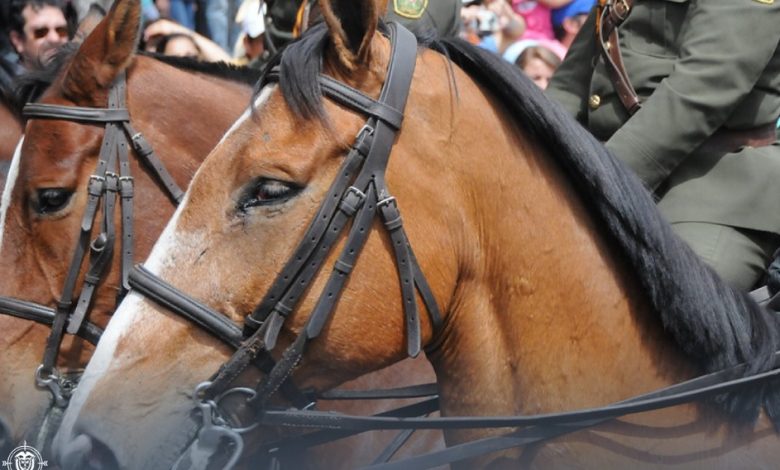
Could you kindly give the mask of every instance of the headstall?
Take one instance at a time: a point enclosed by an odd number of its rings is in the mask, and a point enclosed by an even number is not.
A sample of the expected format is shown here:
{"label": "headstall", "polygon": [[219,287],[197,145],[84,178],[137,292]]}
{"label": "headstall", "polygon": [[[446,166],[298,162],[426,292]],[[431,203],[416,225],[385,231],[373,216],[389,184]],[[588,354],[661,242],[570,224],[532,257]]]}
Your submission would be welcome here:
{"label": "headstall", "polygon": [[[117,78],[108,93],[108,108],[95,108],[36,103],[29,103],[22,109],[25,119],[46,119],[70,121],[89,124],[105,124],[105,130],[95,171],[90,177],[87,188],[87,202],[80,226],[79,236],[56,308],[9,297],[0,297],[0,313],[38,322],[52,327],[46,346],[42,363],[35,373],[37,386],[51,390],[55,407],[65,408],[77,381],[77,376],[64,376],[57,371],[56,364],[64,334],[78,335],[95,345],[103,331],[87,320],[96,289],[107,274],[107,268],[113,256],[116,236],[114,213],[118,197],[121,208],[121,287],[116,299],[119,303],[129,288],[128,276],[133,264],[133,178],[130,172],[129,150],[131,146],[139,158],[161,183],[174,203],[178,204],[183,194],[144,136],[133,128],[125,102],[126,90],[126,79],[124,71]],[[76,296],[76,285],[88,251],[90,260],[80,293]],[[103,204],[103,216],[100,231],[95,237],[91,238],[101,200]]]}

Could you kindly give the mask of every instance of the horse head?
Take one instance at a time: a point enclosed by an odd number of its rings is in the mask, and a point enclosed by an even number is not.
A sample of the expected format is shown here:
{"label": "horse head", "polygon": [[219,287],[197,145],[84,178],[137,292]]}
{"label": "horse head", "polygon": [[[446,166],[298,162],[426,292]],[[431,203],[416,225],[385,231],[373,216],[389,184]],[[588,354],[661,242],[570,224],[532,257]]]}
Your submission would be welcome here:
{"label": "horse head", "polygon": [[[246,104],[251,90],[248,84],[168,65],[151,57],[135,56],[140,30],[140,6],[138,1],[115,2],[114,6],[104,19],[83,24],[84,41],[68,45],[45,71],[28,77],[29,87],[45,88],[35,106],[57,110],[106,108],[113,85],[120,79],[127,83],[122,96],[131,119],[126,123],[140,133],[121,143],[130,154],[128,172],[132,175],[134,214],[96,216],[94,226],[84,218],[90,199],[90,182],[100,178],[98,164],[104,146],[117,144],[104,142],[107,124],[71,116],[28,114],[24,140],[15,159],[3,199],[0,244],[1,294],[53,308],[63,297],[72,258],[83,238],[91,242],[102,230],[100,225],[109,219],[117,228],[116,242],[119,247],[122,226],[132,222],[136,233],[131,241],[125,240],[125,250],[114,249],[108,257],[93,298],[88,303],[88,321],[104,327],[114,309],[120,287],[120,258],[128,248],[137,256],[145,256],[175,207],[131,141],[141,135],[168,170],[173,182],[184,188],[201,161]],[[0,413],[12,431],[14,442],[26,437],[32,442],[52,401],[49,392],[35,387],[34,373],[42,358],[49,327],[2,314],[0,326],[5,333],[0,341],[2,380]],[[62,374],[82,371],[93,351],[92,345],[78,337],[65,337],[56,365]],[[68,296],[78,298],[90,264],[86,261],[73,267],[76,287]],[[202,105],[211,109],[203,119],[192,119]],[[122,130],[125,123],[115,122],[113,127]]]}

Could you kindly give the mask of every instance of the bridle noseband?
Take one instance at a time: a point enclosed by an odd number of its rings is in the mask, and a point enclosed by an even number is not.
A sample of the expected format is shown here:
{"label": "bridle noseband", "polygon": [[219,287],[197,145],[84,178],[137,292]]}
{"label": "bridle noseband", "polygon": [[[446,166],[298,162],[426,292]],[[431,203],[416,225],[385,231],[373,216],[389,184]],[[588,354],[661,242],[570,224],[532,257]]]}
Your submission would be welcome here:
{"label": "bridle noseband", "polygon": [[[181,201],[183,193],[159,159],[144,136],[132,127],[126,103],[126,77],[124,72],[119,75],[109,91],[107,108],[93,108],[36,103],[29,103],[22,109],[25,119],[45,119],[71,121],[90,124],[105,124],[105,129],[96,169],[89,179],[87,190],[87,202],[80,226],[79,236],[56,308],[8,297],[0,297],[0,313],[38,322],[52,327],[46,346],[42,363],[35,374],[37,386],[51,390],[56,408],[65,408],[75,385],[72,378],[65,379],[56,369],[56,363],[65,333],[79,336],[96,345],[103,330],[86,320],[97,288],[107,274],[107,268],[113,256],[116,233],[114,213],[118,198],[121,209],[121,285],[117,298],[118,304],[129,289],[129,273],[133,265],[133,209],[134,181],[130,171],[129,151],[130,147],[163,186],[174,203]],[[76,284],[88,251],[90,261],[81,290],[76,299]],[[103,215],[100,233],[91,238],[101,200],[103,204]]]}

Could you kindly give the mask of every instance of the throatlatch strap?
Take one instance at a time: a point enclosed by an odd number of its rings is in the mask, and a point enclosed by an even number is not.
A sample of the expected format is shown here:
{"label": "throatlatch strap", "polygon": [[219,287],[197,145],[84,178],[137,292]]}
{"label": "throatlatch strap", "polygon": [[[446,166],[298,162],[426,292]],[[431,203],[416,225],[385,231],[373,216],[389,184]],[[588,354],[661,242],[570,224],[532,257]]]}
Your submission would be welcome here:
{"label": "throatlatch strap", "polygon": [[183,198],[184,192],[177,184],[151,146],[143,135],[134,129],[129,121],[123,123],[126,134],[130,139],[132,145],[138,156],[154,174],[170,197],[174,204],[178,205]]}

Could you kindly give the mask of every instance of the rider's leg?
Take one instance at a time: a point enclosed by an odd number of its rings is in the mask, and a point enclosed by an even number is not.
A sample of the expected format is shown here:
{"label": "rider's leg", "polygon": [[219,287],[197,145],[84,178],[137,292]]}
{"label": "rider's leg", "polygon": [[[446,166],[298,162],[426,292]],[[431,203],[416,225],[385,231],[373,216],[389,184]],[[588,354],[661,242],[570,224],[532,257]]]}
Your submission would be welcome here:
{"label": "rider's leg", "polygon": [[692,247],[695,252],[723,278],[731,286],[744,291],[749,291],[761,280],[769,263],[780,244],[780,236],[773,233],[732,227],[723,225],[693,222],[672,223],[673,230]]}

